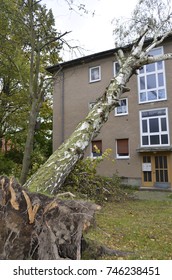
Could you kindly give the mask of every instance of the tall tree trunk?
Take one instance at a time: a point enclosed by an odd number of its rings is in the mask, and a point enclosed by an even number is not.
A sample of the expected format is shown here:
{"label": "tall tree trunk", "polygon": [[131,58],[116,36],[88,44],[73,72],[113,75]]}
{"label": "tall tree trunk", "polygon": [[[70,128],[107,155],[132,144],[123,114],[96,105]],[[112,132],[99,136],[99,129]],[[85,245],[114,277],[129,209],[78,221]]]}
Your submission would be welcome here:
{"label": "tall tree trunk", "polygon": [[36,98],[35,100],[33,100],[30,112],[29,124],[28,125],[28,131],[25,146],[23,160],[22,169],[21,173],[20,182],[22,185],[26,182],[30,166],[31,161],[31,157],[33,150],[34,138],[35,128],[37,120],[38,112],[38,106]]}
{"label": "tall tree trunk", "polygon": [[23,160],[22,165],[22,169],[20,178],[20,182],[22,185],[26,182],[31,162],[31,157],[33,149],[34,137],[35,129],[40,107],[42,103],[42,96],[41,85],[39,85],[40,59],[40,46],[39,37],[37,42],[35,36],[34,23],[33,10],[34,10],[33,6],[34,4],[33,0],[29,0],[30,12],[29,17],[30,15],[30,27],[31,25],[30,32],[31,45],[30,64],[30,69],[29,88],[29,92],[31,103],[31,108],[29,116],[29,121],[27,135],[24,152]]}

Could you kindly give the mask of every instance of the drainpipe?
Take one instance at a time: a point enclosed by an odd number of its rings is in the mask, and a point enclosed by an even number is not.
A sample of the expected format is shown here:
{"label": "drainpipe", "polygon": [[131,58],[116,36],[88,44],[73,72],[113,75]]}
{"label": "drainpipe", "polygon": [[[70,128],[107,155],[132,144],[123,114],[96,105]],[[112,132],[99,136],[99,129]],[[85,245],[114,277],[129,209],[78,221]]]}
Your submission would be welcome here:
{"label": "drainpipe", "polygon": [[62,69],[62,83],[61,98],[61,141],[63,144],[64,140],[64,73]]}

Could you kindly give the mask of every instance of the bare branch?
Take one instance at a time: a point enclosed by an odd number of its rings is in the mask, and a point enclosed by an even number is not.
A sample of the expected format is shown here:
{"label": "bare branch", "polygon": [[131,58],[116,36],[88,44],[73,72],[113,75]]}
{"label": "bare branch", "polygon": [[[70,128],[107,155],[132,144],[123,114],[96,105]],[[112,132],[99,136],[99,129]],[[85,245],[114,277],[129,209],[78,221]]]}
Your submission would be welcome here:
{"label": "bare branch", "polygon": [[45,46],[49,45],[54,42],[60,40],[61,40],[61,38],[70,33],[71,33],[71,31],[67,31],[57,37],[52,38],[51,40],[47,42],[39,48],[41,49],[39,50],[42,50]]}
{"label": "bare branch", "polygon": [[172,35],[172,31],[167,31],[165,34],[158,38],[159,37],[154,38],[154,39],[152,43],[153,44],[150,44],[147,48],[145,52],[145,54],[148,54],[150,51],[151,50],[157,46],[158,45],[162,43],[168,36]]}

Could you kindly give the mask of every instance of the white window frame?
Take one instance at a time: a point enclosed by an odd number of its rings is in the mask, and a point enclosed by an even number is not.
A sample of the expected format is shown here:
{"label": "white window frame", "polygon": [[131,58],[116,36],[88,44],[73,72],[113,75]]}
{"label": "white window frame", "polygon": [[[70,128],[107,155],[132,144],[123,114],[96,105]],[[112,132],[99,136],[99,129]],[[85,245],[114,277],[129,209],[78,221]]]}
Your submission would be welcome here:
{"label": "white window frame", "polygon": [[[90,67],[89,70],[89,82],[92,83],[96,82],[101,80],[101,67],[99,66],[93,66],[95,67]],[[92,71],[96,70],[94,69],[98,69],[98,78],[94,79],[92,79]]]}
{"label": "white window frame", "polygon": [[[130,157],[130,151],[129,142],[129,138],[123,138],[125,139],[121,138],[120,139],[116,139],[116,159],[129,159]],[[128,155],[126,156],[122,156],[117,153],[118,151],[118,145],[117,144],[118,140],[123,140],[126,139],[128,140]]]}
{"label": "white window frame", "polygon": [[[119,106],[115,107],[115,116],[119,116],[128,115],[128,98],[123,98],[119,100]],[[118,109],[121,107],[126,107],[126,112],[120,112],[122,113],[118,112]],[[120,102],[124,100],[126,100],[126,106],[121,106]]]}
{"label": "white window frame", "polygon": [[[158,69],[158,64],[159,62],[152,63],[152,65],[155,65],[155,70],[150,71],[146,71],[146,67],[149,65],[144,65],[141,70],[138,70],[138,90],[139,104],[154,102],[162,101],[167,99],[166,83],[165,70],[165,64],[163,60],[162,63],[162,69]],[[150,76],[153,75],[155,76],[155,82],[156,84],[154,88],[148,88],[148,82],[147,80],[149,76]],[[159,86],[158,83],[160,80],[158,79],[158,75],[161,74],[163,75],[163,80],[164,84],[163,86]],[[152,52],[158,50],[160,50],[161,54],[164,54],[163,47],[157,47],[152,50]],[[150,99],[150,96],[151,92],[156,92],[156,98],[152,99]],[[142,78],[144,82],[145,88],[142,89],[141,86],[140,78]],[[164,91],[164,97],[161,98],[160,93],[160,91]],[[141,94],[145,94],[145,100],[141,100]],[[150,54],[151,56],[151,51]],[[142,74],[141,72],[142,70]]]}
{"label": "white window frame", "polygon": [[[169,146],[170,144],[169,128],[168,113],[168,108],[155,108],[157,109],[144,110],[140,111],[140,143],[141,147],[154,147]],[[156,118],[158,119],[158,123],[159,131],[154,132],[150,132],[150,124],[149,120],[151,119],[155,119]],[[151,116],[146,117],[142,117],[142,113],[146,112],[150,112],[157,111],[159,110],[165,110],[165,115]],[[159,138],[159,144],[151,144],[151,136],[158,136]],[[166,130],[163,131],[161,125],[161,119],[165,117],[166,119]],[[163,135],[167,135],[168,143],[163,144],[161,140],[161,136]],[[145,132],[143,132],[143,124],[142,120],[146,120],[146,125],[147,131]],[[141,138],[145,136],[146,137],[148,137],[148,144],[143,144],[143,138]]]}
{"label": "white window frame", "polygon": [[117,68],[119,67],[119,63],[116,61],[114,62],[113,63],[113,76],[115,77],[118,73]]}

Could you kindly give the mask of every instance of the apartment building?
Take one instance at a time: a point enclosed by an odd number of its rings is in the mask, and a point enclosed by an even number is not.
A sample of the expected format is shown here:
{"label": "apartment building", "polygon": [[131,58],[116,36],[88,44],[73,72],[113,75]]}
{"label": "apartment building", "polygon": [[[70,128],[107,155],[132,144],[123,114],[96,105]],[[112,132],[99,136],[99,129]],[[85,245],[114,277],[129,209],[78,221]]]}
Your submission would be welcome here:
{"label": "apartment building", "polygon": [[[112,150],[111,157],[114,160],[104,160],[100,165],[98,169],[99,173],[106,176],[111,176],[117,172],[118,174],[126,184],[139,186],[143,188],[153,188],[168,189],[172,188],[172,105],[172,61],[161,61],[145,66],[139,70],[137,74],[132,76],[127,86],[131,91],[123,94],[119,102],[119,106],[111,113],[107,122],[103,127],[96,139],[91,144],[84,155],[94,157],[101,156],[102,152],[109,148]],[[57,149],[62,142],[69,137],[77,125],[87,114],[97,98],[103,94],[111,79],[118,72],[118,64],[115,57],[116,48],[58,64],[47,68],[48,71],[54,74],[53,133],[53,149]],[[150,55],[156,55],[172,51],[172,38],[168,37],[162,45],[152,50]],[[127,53],[129,50],[129,46],[123,49]],[[95,150],[95,144],[98,148],[100,153]]]}

